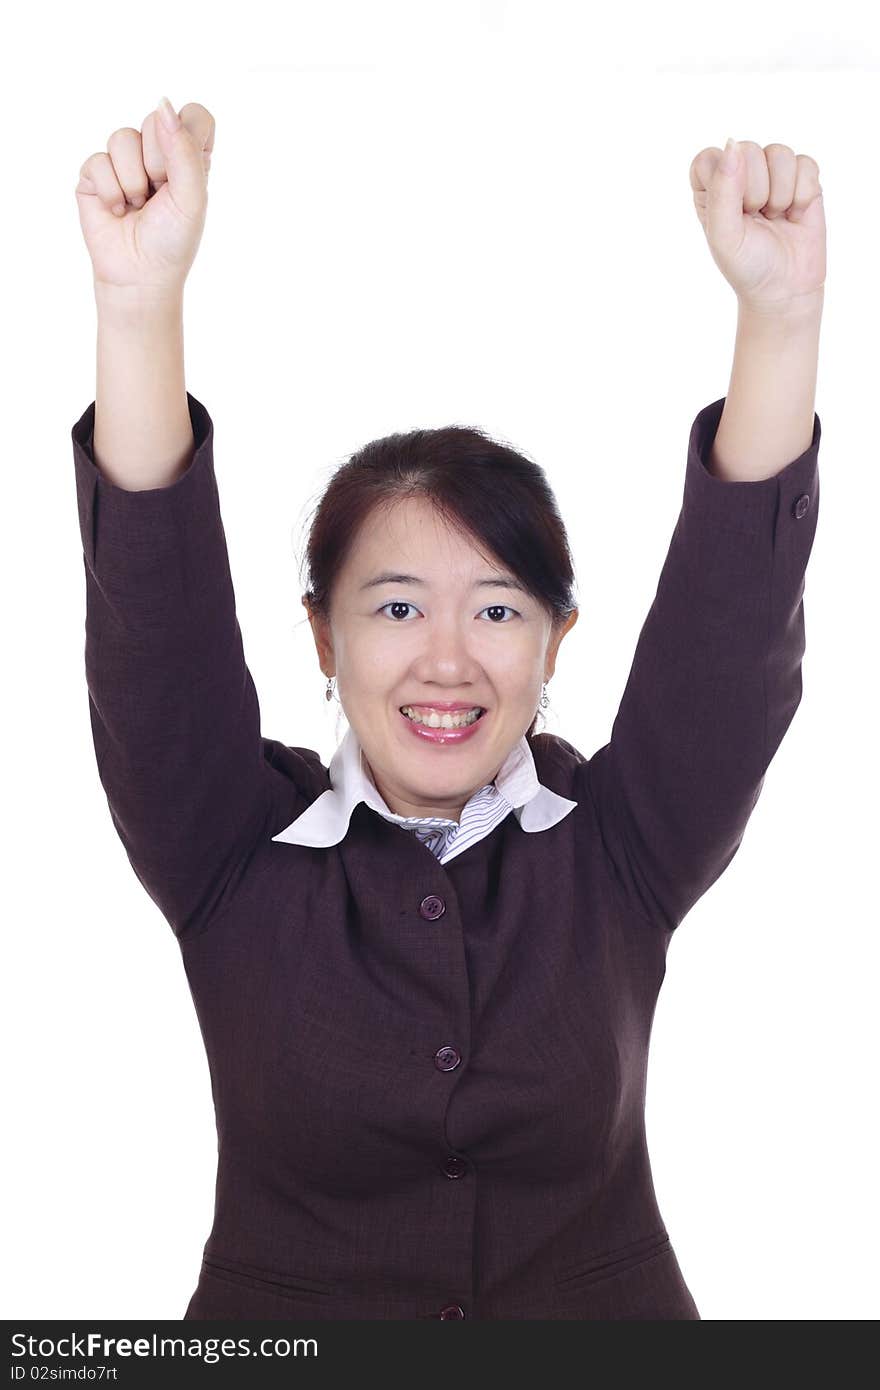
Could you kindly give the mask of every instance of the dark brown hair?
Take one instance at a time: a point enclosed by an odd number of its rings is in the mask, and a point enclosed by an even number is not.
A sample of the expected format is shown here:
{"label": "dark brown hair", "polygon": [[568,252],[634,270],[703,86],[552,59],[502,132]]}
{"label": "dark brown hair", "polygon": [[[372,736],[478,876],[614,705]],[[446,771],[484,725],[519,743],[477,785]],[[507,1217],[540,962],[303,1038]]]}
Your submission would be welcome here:
{"label": "dark brown hair", "polygon": [[[427,497],[442,517],[515,575],[548,613],[555,630],[565,622],[577,605],[574,598],[575,575],[567,535],[552,489],[540,465],[476,427],[450,426],[392,434],[369,442],[335,470],[317,505],[309,532],[305,556],[310,581],[303,597],[313,615],[329,620],[333,586],[362,524],[374,508],[414,497]],[[540,709],[526,734],[532,738]]]}

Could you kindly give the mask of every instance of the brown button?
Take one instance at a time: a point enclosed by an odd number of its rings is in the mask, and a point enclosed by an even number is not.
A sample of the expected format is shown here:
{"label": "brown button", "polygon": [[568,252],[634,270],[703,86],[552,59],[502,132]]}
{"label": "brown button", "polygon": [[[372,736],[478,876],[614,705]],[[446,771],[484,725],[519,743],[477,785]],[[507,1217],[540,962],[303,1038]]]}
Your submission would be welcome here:
{"label": "brown button", "polygon": [[457,1304],[450,1304],[442,1308],[439,1315],[441,1319],[461,1319],[465,1318],[465,1313],[462,1307]]}
{"label": "brown button", "polygon": [[793,508],[793,513],[796,519],[802,518],[810,507],[810,498],[809,494],[802,494],[796,501]]}
{"label": "brown button", "polygon": [[428,895],[421,902],[419,906],[419,912],[422,917],[428,920],[435,920],[445,913],[445,903],[443,899],[434,895]]}
{"label": "brown button", "polygon": [[449,1178],[461,1178],[467,1171],[468,1166],[466,1161],[458,1155],[451,1155],[445,1160],[444,1167],[444,1171]]}
{"label": "brown button", "polygon": [[452,1071],[460,1062],[461,1056],[457,1049],[449,1045],[444,1045],[437,1050],[434,1057],[435,1066],[442,1071]]}

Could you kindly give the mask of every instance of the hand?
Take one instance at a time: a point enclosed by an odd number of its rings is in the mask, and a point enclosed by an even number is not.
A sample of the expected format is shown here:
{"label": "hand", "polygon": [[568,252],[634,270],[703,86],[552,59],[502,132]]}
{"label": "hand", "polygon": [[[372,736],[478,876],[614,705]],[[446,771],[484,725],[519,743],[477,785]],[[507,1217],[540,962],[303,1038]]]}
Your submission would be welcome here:
{"label": "hand", "polygon": [[[80,223],[93,266],[95,284],[110,291],[133,289],[180,296],[201,239],[207,211],[207,180],[216,122],[206,107],[190,102],[180,112],[178,129],[169,133],[157,108],[145,118],[140,132],[130,127],[119,128],[107,140],[107,152],[93,153],[82,166],[76,192]],[[120,216],[111,209],[121,203],[124,209]]]}
{"label": "hand", "polygon": [[795,155],[790,147],[774,143],[762,148],[753,141],[740,141],[735,169],[729,173],[720,168],[721,150],[712,146],[698,153],[690,167],[690,180],[696,210],[716,264],[737,295],[740,305],[758,313],[793,315],[811,312],[821,307],[826,271],[826,231],[822,191],[816,162],[808,155]]}

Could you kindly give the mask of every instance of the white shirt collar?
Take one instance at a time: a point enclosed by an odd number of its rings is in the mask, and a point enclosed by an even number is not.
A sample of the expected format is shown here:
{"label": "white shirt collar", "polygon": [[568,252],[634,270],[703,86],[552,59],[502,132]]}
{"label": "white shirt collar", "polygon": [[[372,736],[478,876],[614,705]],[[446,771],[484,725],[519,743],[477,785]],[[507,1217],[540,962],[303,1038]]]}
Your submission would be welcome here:
{"label": "white shirt collar", "polygon": [[[412,827],[457,827],[458,823],[442,818],[404,817],[391,812],[368,773],[361,746],[353,728],[349,726],[330,762],[329,771],[331,788],[320,795],[284,829],[270,838],[276,841],[315,847],[326,847],[340,842],[347,832],[352,811],[362,801],[390,821]],[[463,824],[468,807],[487,796],[500,796],[507,810],[512,810],[524,831],[537,832],[552,827],[579,804],[554,792],[539,782],[531,749],[524,734],[508,755],[493,782],[473,794],[462,813]]]}

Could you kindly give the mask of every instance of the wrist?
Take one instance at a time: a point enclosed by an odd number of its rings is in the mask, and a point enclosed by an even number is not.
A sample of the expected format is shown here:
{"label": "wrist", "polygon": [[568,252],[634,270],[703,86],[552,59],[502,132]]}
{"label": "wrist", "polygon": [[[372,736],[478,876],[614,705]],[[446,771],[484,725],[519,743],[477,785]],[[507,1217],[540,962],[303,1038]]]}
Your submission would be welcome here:
{"label": "wrist", "polygon": [[130,326],[173,325],[183,320],[183,287],[173,289],[138,286],[116,286],[94,281],[95,301],[99,322],[122,327]]}
{"label": "wrist", "polygon": [[802,328],[808,330],[814,328],[821,319],[824,305],[824,284],[818,289],[775,304],[765,304],[738,297],[738,320],[742,323],[753,324],[757,327],[764,325],[771,327],[781,326],[787,330]]}

